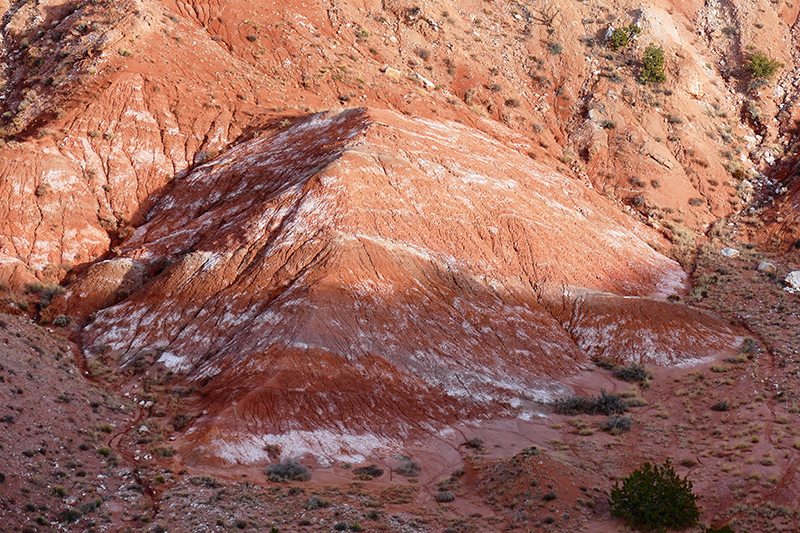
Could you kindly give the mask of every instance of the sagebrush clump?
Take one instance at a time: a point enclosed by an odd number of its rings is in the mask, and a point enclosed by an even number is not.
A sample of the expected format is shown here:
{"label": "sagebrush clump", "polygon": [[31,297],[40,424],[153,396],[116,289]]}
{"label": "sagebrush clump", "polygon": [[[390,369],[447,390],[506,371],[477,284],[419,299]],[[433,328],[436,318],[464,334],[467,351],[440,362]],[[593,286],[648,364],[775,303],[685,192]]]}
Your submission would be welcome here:
{"label": "sagebrush clump", "polygon": [[614,393],[607,393],[602,389],[600,397],[591,397],[573,396],[557,399],[554,403],[554,409],[557,413],[572,416],[580,414],[599,415],[608,415],[619,414],[628,411],[628,407],[621,395]]}
{"label": "sagebrush clump", "polygon": [[629,365],[619,365],[613,368],[612,373],[618,379],[628,382],[633,382],[641,384],[648,384],[652,377],[652,374],[643,364],[633,363]]}
{"label": "sagebrush clump", "polygon": [[292,481],[306,481],[310,479],[311,475],[308,469],[297,461],[291,460],[287,460],[269,465],[265,469],[265,474],[270,481],[284,483]]}

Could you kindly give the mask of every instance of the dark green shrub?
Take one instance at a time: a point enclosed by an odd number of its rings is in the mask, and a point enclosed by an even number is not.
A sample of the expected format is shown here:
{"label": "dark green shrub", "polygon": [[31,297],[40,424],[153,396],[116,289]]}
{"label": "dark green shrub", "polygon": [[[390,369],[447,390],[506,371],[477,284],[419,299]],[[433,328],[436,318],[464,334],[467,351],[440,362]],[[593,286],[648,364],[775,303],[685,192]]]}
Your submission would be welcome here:
{"label": "dark green shrub", "polygon": [[744,68],[754,79],[770,79],[779,69],[785,67],[783,63],[771,58],[761,51],[757,51],[749,55],[745,63]]}
{"label": "dark green shrub", "polygon": [[625,28],[617,28],[612,34],[610,38],[610,46],[612,50],[616,51],[622,48],[626,48],[629,43],[629,37],[628,33]]}
{"label": "dark green shrub", "polygon": [[721,412],[728,411],[730,407],[729,403],[725,400],[726,401],[721,401],[711,405],[710,409],[716,411]]}
{"label": "dark green shrub", "polygon": [[640,81],[645,84],[649,83],[654,84],[666,81],[664,51],[662,46],[657,46],[651,43],[646,48],[642,57],[643,69],[640,77]]}
{"label": "dark green shrub", "polygon": [[600,425],[601,430],[605,431],[613,435],[617,435],[630,430],[632,426],[633,420],[631,416],[619,416],[615,415],[608,418],[607,422],[601,422]]}
{"label": "dark green shrub", "polygon": [[613,368],[612,373],[616,378],[627,382],[633,382],[643,384],[647,383],[652,378],[652,374],[643,364],[633,363],[629,365],[618,365]]}
{"label": "dark green shrub", "polygon": [[477,436],[469,439],[462,444],[462,445],[474,450],[479,451],[483,450],[483,439]]}
{"label": "dark green shrub", "polygon": [[284,483],[292,481],[307,481],[311,476],[307,468],[302,465],[298,462],[293,460],[286,460],[278,463],[271,464],[265,468],[265,473],[270,481]]}
{"label": "dark green shrub", "polygon": [[716,527],[710,526],[705,529],[703,533],[735,533],[735,532],[730,525],[723,525],[725,526]]}
{"label": "dark green shrub", "polygon": [[625,519],[635,528],[646,530],[682,529],[694,525],[699,518],[700,512],[696,503],[697,497],[692,491],[692,482],[685,478],[680,479],[668,461],[661,466],[654,466],[647,462],[622,481],[622,486],[617,482],[611,492],[610,504],[612,515]]}
{"label": "dark green shrub", "polygon": [[63,523],[67,523],[67,524],[75,522],[80,519],[82,515],[78,510],[72,509],[68,509],[59,514],[59,521]]}
{"label": "dark green shrub", "polygon": [[600,397],[588,397],[574,396],[558,399],[554,403],[554,408],[557,413],[573,416],[580,414],[601,415],[609,415],[627,412],[628,408],[624,400],[619,394],[613,393],[609,394],[602,390]]}
{"label": "dark green shrub", "polygon": [[64,327],[68,326],[71,322],[72,318],[70,316],[61,314],[63,315],[58,315],[53,321],[53,325],[57,327]]}
{"label": "dark green shrub", "polygon": [[365,467],[354,468],[353,473],[357,479],[362,480],[371,480],[378,477],[383,476],[384,470],[377,467],[377,466],[373,464]]}
{"label": "dark green shrub", "polygon": [[610,46],[613,51],[617,51],[628,46],[631,39],[637,35],[640,31],[639,27],[631,23],[628,27],[615,29],[610,38]]}

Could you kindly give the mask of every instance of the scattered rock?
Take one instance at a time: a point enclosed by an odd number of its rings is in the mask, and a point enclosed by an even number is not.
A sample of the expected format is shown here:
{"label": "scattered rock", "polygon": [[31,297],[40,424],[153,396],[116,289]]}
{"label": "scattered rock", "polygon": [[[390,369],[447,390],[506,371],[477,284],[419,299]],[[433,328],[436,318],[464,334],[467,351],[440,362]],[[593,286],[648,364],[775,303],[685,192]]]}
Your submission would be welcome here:
{"label": "scattered rock", "polygon": [[777,271],[777,267],[774,263],[767,261],[761,261],[758,266],[757,271],[766,274],[775,274]]}
{"label": "scattered rock", "polygon": [[149,428],[145,425],[143,425],[139,428],[138,432],[143,434],[148,433],[150,432]]}
{"label": "scattered rock", "polygon": [[648,141],[644,143],[642,150],[644,154],[650,157],[658,163],[671,170],[678,167],[679,165],[677,161],[668,149],[660,143],[653,141]]}
{"label": "scattered rock", "polygon": [[436,88],[435,84],[423,76],[415,72],[411,77],[419,83],[425,88],[431,90]]}
{"label": "scattered rock", "polygon": [[401,71],[392,67],[386,67],[383,72],[386,77],[396,81],[400,81],[401,75]]}
{"label": "scattered rock", "polygon": [[737,250],[729,247],[726,247],[721,250],[721,253],[724,257],[731,258],[739,257],[741,253]]}
{"label": "scattered rock", "polygon": [[795,293],[800,292],[800,271],[791,271],[784,280],[787,285],[783,290],[790,293]]}

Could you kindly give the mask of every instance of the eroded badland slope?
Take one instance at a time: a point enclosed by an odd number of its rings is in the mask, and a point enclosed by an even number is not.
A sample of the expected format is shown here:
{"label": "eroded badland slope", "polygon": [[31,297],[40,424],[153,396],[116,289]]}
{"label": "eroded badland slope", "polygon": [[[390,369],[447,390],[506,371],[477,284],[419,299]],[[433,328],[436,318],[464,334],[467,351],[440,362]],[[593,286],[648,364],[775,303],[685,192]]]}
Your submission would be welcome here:
{"label": "eroded badland slope", "polygon": [[[784,278],[800,264],[797,249],[797,5],[784,2],[553,2],[481,1],[293,2],[53,1],[1,2],[3,80],[0,161],[0,282],[3,287],[0,390],[3,405],[0,513],[11,529],[223,531],[231,528],[290,531],[623,531],[626,525],[609,514],[608,490],[640,463],[670,459],[699,493],[703,524],[733,524],[738,532],[797,530],[798,500],[797,296],[783,290]],[[621,394],[631,417],[625,431],[603,431],[606,417],[555,413],[556,397]],[[290,459],[312,469],[310,482],[269,483],[263,468]],[[650,44],[663,47],[665,82],[645,83],[643,54]],[[654,379],[632,386],[609,368],[632,363],[646,365]],[[760,51],[776,70],[759,78],[751,60]]]}

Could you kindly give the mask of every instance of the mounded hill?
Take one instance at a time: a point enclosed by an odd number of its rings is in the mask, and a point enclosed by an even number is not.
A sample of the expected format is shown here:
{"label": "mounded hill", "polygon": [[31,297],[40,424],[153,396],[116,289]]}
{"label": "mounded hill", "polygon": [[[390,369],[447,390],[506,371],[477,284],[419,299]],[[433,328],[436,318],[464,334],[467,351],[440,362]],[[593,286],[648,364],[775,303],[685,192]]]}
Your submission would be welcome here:
{"label": "mounded hill", "polygon": [[554,172],[485,135],[458,124],[408,118],[393,112],[359,109],[310,116],[238,145],[177,180],[139,228],[120,246],[119,257],[94,264],[71,287],[51,312],[79,316],[124,298],[100,311],[81,331],[86,358],[103,357],[121,371],[164,368],[200,388],[203,413],[190,440],[209,439],[202,456],[233,454],[225,442],[241,433],[279,442],[289,456],[295,431],[329,430],[343,432],[342,454],[359,434],[388,439],[427,432],[459,420],[492,416],[531,417],[531,411],[519,407],[525,400],[548,400],[564,391],[558,380],[586,368],[592,356],[614,354],[620,360],[679,365],[716,357],[738,346],[740,338],[720,320],[679,305],[646,297],[683,291],[684,275],[678,264],[653,250],[664,242],[659,234],[624,215],[590,187]]}

